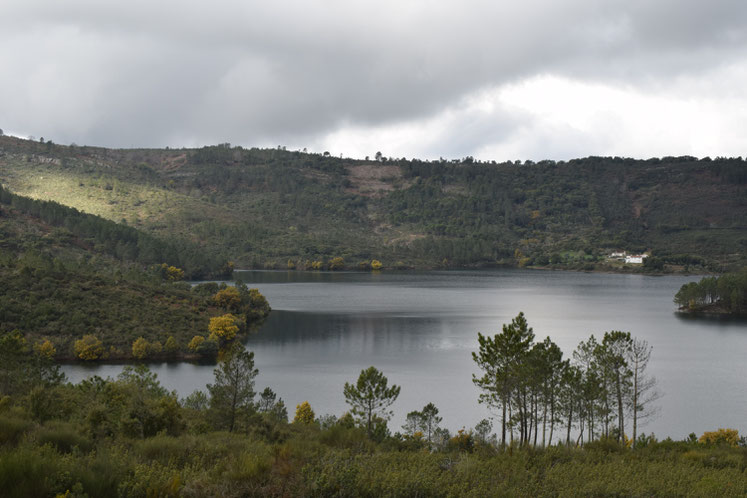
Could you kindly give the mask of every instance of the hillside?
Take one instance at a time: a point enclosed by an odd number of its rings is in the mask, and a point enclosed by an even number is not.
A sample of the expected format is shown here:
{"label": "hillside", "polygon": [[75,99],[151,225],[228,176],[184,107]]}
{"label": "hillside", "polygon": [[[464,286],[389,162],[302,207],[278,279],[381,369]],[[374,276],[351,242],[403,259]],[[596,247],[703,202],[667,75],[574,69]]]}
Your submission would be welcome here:
{"label": "hillside", "polygon": [[742,267],[747,258],[747,164],[741,159],[674,157],[645,160],[594,157],[563,162],[483,163],[472,160],[427,162],[411,160],[360,161],[279,149],[244,149],[226,144],[198,149],[124,150],[57,145],[0,136],[0,183],[13,192],[39,199],[48,199],[143,230],[162,239],[190,243],[234,261],[236,267],[302,267],[341,256],[349,268],[378,258],[386,267],[451,267],[507,265],[626,270],[604,258],[612,250],[652,251],[647,269],[700,271]]}
{"label": "hillside", "polygon": [[[48,341],[48,355],[59,361],[78,359],[97,360],[130,360],[134,356],[133,343],[140,338],[144,339],[140,358],[171,359],[214,357],[218,350],[217,341],[208,342],[199,349],[188,348],[188,343],[196,336],[208,336],[210,318],[228,312],[213,297],[219,289],[218,284],[193,287],[179,280],[180,270],[162,263],[153,265],[161,256],[179,258],[179,252],[169,251],[168,245],[132,229],[52,203],[29,200],[0,191],[0,335],[19,332],[29,346],[40,346]],[[252,305],[235,313],[246,318],[241,328],[244,332],[267,314],[266,302],[257,306]],[[91,355],[81,355],[77,343],[89,335]]]}

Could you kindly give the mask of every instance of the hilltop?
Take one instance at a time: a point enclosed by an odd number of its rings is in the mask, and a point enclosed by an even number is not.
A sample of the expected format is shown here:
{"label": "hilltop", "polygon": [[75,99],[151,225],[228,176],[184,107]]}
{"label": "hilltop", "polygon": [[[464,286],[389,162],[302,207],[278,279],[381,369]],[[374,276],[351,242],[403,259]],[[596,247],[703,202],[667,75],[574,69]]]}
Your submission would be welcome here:
{"label": "hilltop", "polygon": [[52,200],[140,230],[163,240],[192,245],[244,268],[303,268],[341,256],[348,268],[366,267],[375,258],[386,267],[472,267],[505,265],[610,270],[633,270],[605,259],[611,251],[651,252],[644,270],[716,271],[744,266],[747,258],[747,164],[740,158],[665,157],[646,160],[595,157],[566,161],[483,163],[472,159],[428,161],[398,159],[356,160],[295,151],[235,147],[225,144],[194,149],[114,149],[57,145],[0,136],[0,182],[6,189],[32,198]]}

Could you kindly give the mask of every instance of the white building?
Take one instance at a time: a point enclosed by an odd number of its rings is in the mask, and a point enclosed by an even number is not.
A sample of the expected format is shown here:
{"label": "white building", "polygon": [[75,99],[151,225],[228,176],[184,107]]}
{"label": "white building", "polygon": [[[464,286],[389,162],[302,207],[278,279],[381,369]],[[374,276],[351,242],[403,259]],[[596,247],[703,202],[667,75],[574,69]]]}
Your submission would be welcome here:
{"label": "white building", "polygon": [[646,253],[641,255],[631,255],[625,256],[625,263],[628,264],[643,264],[643,260],[647,257]]}

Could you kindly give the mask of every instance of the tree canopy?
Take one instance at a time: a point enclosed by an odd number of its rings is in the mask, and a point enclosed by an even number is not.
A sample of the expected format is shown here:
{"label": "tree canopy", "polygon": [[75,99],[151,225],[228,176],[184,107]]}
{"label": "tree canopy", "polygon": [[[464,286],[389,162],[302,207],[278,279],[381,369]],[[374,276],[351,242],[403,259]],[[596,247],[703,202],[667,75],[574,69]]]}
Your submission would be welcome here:
{"label": "tree canopy", "polygon": [[400,393],[400,387],[395,385],[388,387],[388,380],[376,367],[372,367],[362,370],[355,384],[345,383],[343,392],[346,401],[351,407],[354,414],[358,416],[358,420],[366,429],[369,435],[373,434],[375,417],[387,420],[391,417],[391,413],[388,409],[396,400]]}

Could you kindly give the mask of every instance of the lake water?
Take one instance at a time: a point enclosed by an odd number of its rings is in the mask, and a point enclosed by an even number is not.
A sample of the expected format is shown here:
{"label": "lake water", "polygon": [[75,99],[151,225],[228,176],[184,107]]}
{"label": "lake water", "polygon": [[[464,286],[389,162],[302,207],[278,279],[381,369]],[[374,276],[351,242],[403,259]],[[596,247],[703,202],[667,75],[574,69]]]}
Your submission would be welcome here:
{"label": "lake water", "polygon": [[[251,287],[258,287],[274,309],[260,331],[245,340],[254,354],[259,373],[256,382],[257,392],[269,385],[286,403],[292,416],[295,406],[307,399],[318,415],[327,413],[339,415],[347,410],[343,395],[343,383],[355,381],[361,370],[374,364],[391,382],[402,387],[390,428],[398,431],[407,413],[433,401],[450,430],[472,426],[492,414],[477,401],[479,392],[472,384],[472,373],[478,373],[470,354],[477,349],[477,332],[493,335],[522,310],[539,341],[549,335],[569,357],[578,343],[593,334],[599,338],[608,330],[624,330],[648,341],[654,348],[648,372],[658,379],[660,415],[639,430],[677,439],[722,427],[733,427],[747,434],[747,321],[687,319],[676,314],[672,298],[681,285],[699,277],[622,275],[521,270],[408,273],[236,272]],[[212,381],[212,365],[159,363],[150,365],[167,389],[175,389],[182,397]],[[90,375],[117,376],[122,365],[66,365],[64,370],[72,382]]]}

